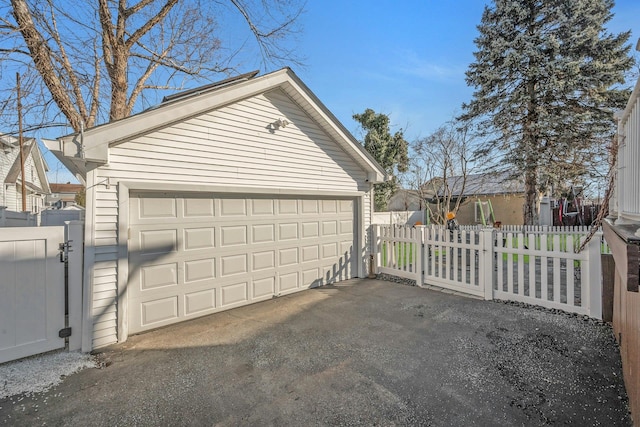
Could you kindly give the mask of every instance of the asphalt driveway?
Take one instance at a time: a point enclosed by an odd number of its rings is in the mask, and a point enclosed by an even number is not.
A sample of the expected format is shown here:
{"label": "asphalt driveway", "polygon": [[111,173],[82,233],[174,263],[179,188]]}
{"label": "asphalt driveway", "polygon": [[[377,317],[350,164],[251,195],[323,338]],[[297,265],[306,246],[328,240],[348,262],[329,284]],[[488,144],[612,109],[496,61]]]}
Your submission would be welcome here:
{"label": "asphalt driveway", "polygon": [[99,356],[106,368],[81,370],[47,393],[0,399],[0,424],[21,425],[123,426],[134,425],[462,425],[499,426],[559,424],[622,426],[630,425],[618,351],[610,327],[582,317],[500,303],[484,301],[382,281],[364,279],[316,289],[233,310],[132,337],[126,343],[108,348]]}

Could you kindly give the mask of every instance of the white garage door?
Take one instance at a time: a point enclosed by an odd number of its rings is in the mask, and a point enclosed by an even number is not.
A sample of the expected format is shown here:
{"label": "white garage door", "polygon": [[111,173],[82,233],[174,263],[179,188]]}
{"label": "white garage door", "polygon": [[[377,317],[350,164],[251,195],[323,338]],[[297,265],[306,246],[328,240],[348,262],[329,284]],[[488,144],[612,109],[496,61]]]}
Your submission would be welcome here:
{"label": "white garage door", "polygon": [[129,333],[135,333],[218,311],[357,276],[354,246],[354,199],[319,199],[249,196],[220,196],[197,194],[132,193],[130,199],[130,224],[128,301]]}

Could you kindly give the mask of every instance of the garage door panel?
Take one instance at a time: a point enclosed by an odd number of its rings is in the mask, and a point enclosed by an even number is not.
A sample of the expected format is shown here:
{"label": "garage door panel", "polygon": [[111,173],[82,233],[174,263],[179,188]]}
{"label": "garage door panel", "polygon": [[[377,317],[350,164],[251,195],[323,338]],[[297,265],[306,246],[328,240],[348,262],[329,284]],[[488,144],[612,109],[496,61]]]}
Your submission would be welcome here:
{"label": "garage door panel", "polygon": [[247,260],[248,256],[244,253],[235,255],[221,256],[221,275],[222,277],[234,275],[239,274],[248,273],[248,264]]}
{"label": "garage door panel", "polygon": [[279,274],[279,290],[281,293],[298,289],[300,286],[299,280],[299,276],[298,272],[293,272],[289,273]]}
{"label": "garage door panel", "polygon": [[178,243],[177,230],[173,229],[166,229],[162,230],[149,230],[140,232],[140,253],[143,255],[158,254],[177,251]]}
{"label": "garage door panel", "polygon": [[354,201],[352,200],[340,200],[338,201],[339,211],[340,213],[351,214],[354,210]]}
{"label": "garage door panel", "polygon": [[[175,194],[164,197],[134,193],[130,222],[128,305],[129,309],[129,333],[134,333],[215,312],[349,278],[355,270],[353,200],[274,197],[253,197]],[[151,208],[161,204],[162,211],[153,219]],[[144,219],[139,209],[146,209]],[[150,196],[151,204],[144,200]]]}
{"label": "garage door panel", "polygon": [[323,221],[322,224],[322,235],[325,236],[333,236],[337,235],[338,229],[336,220],[332,220],[330,221]]}
{"label": "garage door panel", "polygon": [[302,199],[301,204],[302,202],[302,206],[301,213],[304,214],[319,214],[318,201],[316,200]]}
{"label": "garage door panel", "polygon": [[329,214],[338,212],[338,208],[337,207],[338,201],[336,200],[323,200],[321,201],[322,213],[329,213]]}
{"label": "garage door panel", "polygon": [[353,233],[353,222],[350,218],[345,220],[340,220],[340,225],[339,230],[342,235]]}
{"label": "garage door panel", "polygon": [[178,282],[178,263],[175,262],[171,263],[145,266],[140,269],[140,291],[162,287],[173,286],[177,286]]}
{"label": "garage door panel", "polygon": [[320,268],[315,268],[303,270],[302,274],[303,278],[303,283],[308,285],[310,287],[316,287],[322,285],[322,276],[320,273]]}
{"label": "garage door panel", "polygon": [[213,311],[216,307],[216,291],[214,287],[213,289],[206,289],[202,291],[192,292],[184,295],[184,316],[191,316]]}
{"label": "garage door panel", "polygon": [[253,199],[251,204],[252,208],[251,210],[252,216],[269,215],[275,215],[275,205],[273,199]]}
{"label": "garage door panel", "polygon": [[206,259],[184,261],[184,283],[187,284],[194,282],[205,280],[211,280],[215,278],[216,269],[215,266],[216,258],[208,258]]}
{"label": "garage door panel", "polygon": [[175,198],[161,197],[146,197],[137,199],[139,203],[139,214],[138,218],[143,219],[177,218],[177,201]]}
{"label": "garage door panel", "polygon": [[319,261],[320,259],[320,249],[318,244],[313,244],[315,245],[311,245],[303,247],[302,248],[302,262],[305,263],[303,262]]}
{"label": "garage door panel", "polygon": [[150,301],[145,301],[140,304],[141,309],[140,313],[141,317],[141,324],[143,327],[157,325],[160,323],[164,323],[178,318],[178,296],[173,296],[169,297]]}
{"label": "garage door panel", "polygon": [[184,198],[183,201],[183,216],[186,218],[213,218],[215,214],[214,200],[211,198]]}
{"label": "garage door panel", "polygon": [[319,237],[319,221],[315,221],[311,222],[303,222],[302,225],[302,238],[307,238],[305,239]]}
{"label": "garage door panel", "polygon": [[275,242],[275,224],[258,224],[251,226],[252,243],[255,244],[266,243],[270,243]]}
{"label": "garage door panel", "polygon": [[299,261],[298,254],[298,247],[288,248],[282,249],[278,251],[278,266],[281,267],[289,266],[293,265],[297,265]]}
{"label": "garage door panel", "polygon": [[272,298],[276,291],[275,286],[275,276],[269,276],[267,277],[253,279],[252,284],[252,295],[254,299],[263,298]]}
{"label": "garage door panel", "polygon": [[277,199],[278,209],[278,213],[281,215],[298,215],[298,201],[294,199]]}
{"label": "garage door panel", "polygon": [[326,243],[322,245],[322,259],[325,260],[330,259],[328,260],[333,260],[337,257],[338,253],[338,247],[337,243]]}
{"label": "garage door panel", "polygon": [[258,271],[267,269],[271,269],[275,268],[275,263],[276,255],[275,250],[268,250],[270,251],[254,252],[252,255],[252,267],[253,271]]}
{"label": "garage door panel", "polygon": [[200,228],[185,228],[183,231],[184,250],[190,250],[210,248],[215,248],[215,229],[212,227],[202,227]]}
{"label": "garage door panel", "polygon": [[221,226],[221,239],[220,244],[222,247],[240,245],[247,245],[247,228],[246,224],[241,226]]}
{"label": "garage door panel", "polygon": [[240,282],[227,285],[221,287],[221,306],[235,305],[239,303],[246,302],[248,301],[248,286],[247,282]]}
{"label": "garage door panel", "polygon": [[279,224],[278,229],[279,230],[278,237],[279,241],[290,240],[294,240],[298,239],[298,222],[292,223],[285,223]]}
{"label": "garage door panel", "polygon": [[229,198],[227,199],[218,199],[220,203],[220,215],[224,217],[227,216],[246,216],[247,210],[246,206],[247,200],[243,198]]}

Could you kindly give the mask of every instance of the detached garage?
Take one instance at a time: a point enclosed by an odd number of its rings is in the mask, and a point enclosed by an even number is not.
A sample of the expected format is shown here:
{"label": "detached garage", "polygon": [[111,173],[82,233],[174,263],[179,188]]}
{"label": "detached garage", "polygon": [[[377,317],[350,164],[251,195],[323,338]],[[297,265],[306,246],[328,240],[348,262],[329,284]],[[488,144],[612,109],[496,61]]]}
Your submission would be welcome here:
{"label": "detached garage", "polygon": [[325,284],[366,275],[368,254],[366,242],[372,215],[372,185],[384,179],[384,171],[289,68],[258,77],[251,73],[166,98],[160,105],[137,115],[45,143],[59,158],[87,184],[84,296],[86,309],[83,342],[83,351],[126,340],[128,335]]}

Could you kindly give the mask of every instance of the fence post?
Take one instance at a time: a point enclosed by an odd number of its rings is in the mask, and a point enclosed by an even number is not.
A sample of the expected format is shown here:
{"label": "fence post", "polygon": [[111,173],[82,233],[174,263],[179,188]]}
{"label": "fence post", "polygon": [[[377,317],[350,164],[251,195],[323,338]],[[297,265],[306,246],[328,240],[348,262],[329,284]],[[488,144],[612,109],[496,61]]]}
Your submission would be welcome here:
{"label": "fence post", "polygon": [[590,316],[598,319],[602,319],[602,287],[601,248],[601,232],[597,232],[585,248],[587,257],[589,294],[589,312]]}
{"label": "fence post", "polygon": [[372,240],[373,254],[375,255],[373,260],[374,264],[373,266],[370,266],[374,274],[379,274],[379,269],[381,265],[381,253],[382,247],[380,241],[380,225],[374,224],[372,228],[373,228],[372,233]]}
{"label": "fence post", "polygon": [[83,305],[83,270],[84,248],[84,225],[82,221],[69,221],[65,223],[65,242],[69,245],[68,254],[68,288],[67,292],[68,304],[68,326],[71,327],[72,333],[69,339],[69,351],[81,350],[82,345]]}
{"label": "fence post", "polygon": [[424,246],[424,234],[425,226],[415,226],[415,243],[416,247],[414,255],[415,261],[416,286],[423,287],[423,275],[422,277],[423,269],[422,262],[424,258],[423,250]]}
{"label": "fence post", "polygon": [[485,229],[479,231],[480,245],[480,250],[478,254],[479,272],[480,275],[479,280],[481,281],[484,291],[484,300],[493,300],[493,230]]}

